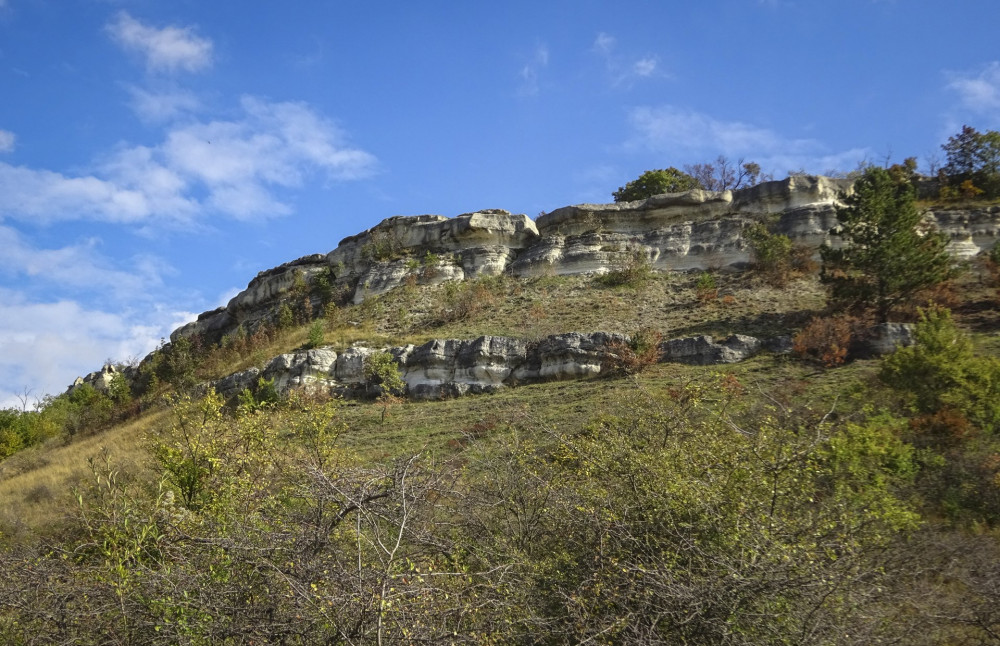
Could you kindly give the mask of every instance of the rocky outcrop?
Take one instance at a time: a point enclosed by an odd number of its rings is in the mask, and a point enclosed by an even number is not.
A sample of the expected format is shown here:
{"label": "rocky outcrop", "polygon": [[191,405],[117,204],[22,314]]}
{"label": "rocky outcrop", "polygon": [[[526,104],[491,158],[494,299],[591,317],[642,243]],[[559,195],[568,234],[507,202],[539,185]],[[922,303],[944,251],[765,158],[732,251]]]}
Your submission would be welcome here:
{"label": "rocky outcrop", "polygon": [[411,345],[385,348],[351,347],[339,354],[330,348],[318,348],[279,355],[269,361],[263,370],[250,369],[214,382],[212,386],[226,398],[233,397],[246,388],[253,389],[259,378],[271,380],[279,394],[295,388],[323,388],[340,395],[356,396],[368,391],[364,372],[365,358],[376,352],[389,352],[398,365],[409,396],[418,399],[434,399],[491,392],[507,386],[531,382],[586,377],[599,374],[612,342],[625,342],[625,336],[598,332],[584,335],[576,332],[551,336],[537,342],[509,337],[484,336],[471,340],[433,340],[419,346]]}
{"label": "rocky outcrop", "polygon": [[111,363],[106,363],[101,370],[90,373],[84,377],[78,377],[68,389],[68,393],[84,385],[88,385],[100,392],[105,393],[109,392],[112,382],[119,373],[125,378],[126,382],[130,382],[136,378],[136,369],[130,366],[126,366],[121,368]]}
{"label": "rocky outcrop", "polygon": [[[228,400],[247,388],[253,390],[260,378],[271,380],[278,393],[284,394],[295,388],[320,389],[345,397],[356,397],[375,392],[369,385],[364,373],[365,359],[377,352],[388,352],[396,363],[405,384],[405,394],[413,399],[430,400],[494,392],[503,388],[535,382],[596,377],[614,365],[616,355],[629,341],[628,336],[601,332],[585,333],[571,332],[533,341],[511,337],[485,336],[470,340],[452,339],[433,340],[418,346],[411,345],[382,348],[350,347],[339,353],[327,347],[282,354],[270,360],[262,370],[252,368],[226,377],[210,384]],[[792,339],[786,336],[764,339],[734,333],[719,342],[706,335],[665,340],[659,345],[659,361],[701,366],[732,364],[749,359],[762,352],[786,354],[792,351]],[[871,358],[890,353],[915,341],[911,324],[881,324],[864,331],[851,349],[851,358]]]}
{"label": "rocky outcrop", "polygon": [[[764,220],[776,232],[789,236],[794,243],[815,246],[838,241],[829,233],[836,225],[837,200],[851,189],[851,180],[799,175],[732,192],[692,191],[654,196],[645,200],[613,204],[585,204],[563,207],[533,220],[524,215],[491,208],[450,218],[434,215],[390,217],[369,230],[345,239],[329,254],[314,254],[261,273],[224,307],[205,313],[173,333],[170,339],[197,336],[212,344],[242,327],[249,334],[263,323],[275,320],[280,304],[288,302],[316,309],[333,294],[354,304],[385,293],[405,283],[434,284],[508,272],[523,277],[553,274],[606,273],[641,255],[657,270],[727,269],[741,270],[751,257],[744,233],[751,224]],[[949,248],[957,257],[966,257],[992,247],[1000,230],[1000,206],[980,209],[935,209],[926,216],[953,240]]]}
{"label": "rocky outcrop", "polygon": [[694,365],[713,365],[735,363],[748,359],[761,351],[762,343],[759,339],[750,336],[734,334],[719,342],[714,342],[713,337],[704,335],[670,340],[665,342],[662,347],[664,360]]}

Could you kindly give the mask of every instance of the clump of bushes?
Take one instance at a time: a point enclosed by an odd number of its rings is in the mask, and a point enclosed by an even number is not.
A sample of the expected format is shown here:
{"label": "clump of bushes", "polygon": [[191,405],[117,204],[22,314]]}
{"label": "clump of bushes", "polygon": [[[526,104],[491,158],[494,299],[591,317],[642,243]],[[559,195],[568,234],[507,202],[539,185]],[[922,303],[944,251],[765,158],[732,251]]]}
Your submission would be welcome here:
{"label": "clump of bushes", "polygon": [[846,315],[813,318],[807,326],[793,338],[793,352],[801,358],[816,362],[828,368],[842,365],[847,359],[850,347],[857,333],[860,322],[857,318]]}

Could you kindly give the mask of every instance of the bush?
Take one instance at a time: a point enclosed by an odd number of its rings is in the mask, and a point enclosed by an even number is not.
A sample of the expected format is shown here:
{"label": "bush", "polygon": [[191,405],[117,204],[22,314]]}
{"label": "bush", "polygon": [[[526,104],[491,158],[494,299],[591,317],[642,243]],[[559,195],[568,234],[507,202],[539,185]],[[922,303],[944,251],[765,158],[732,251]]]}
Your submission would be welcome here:
{"label": "bush", "polygon": [[651,328],[642,328],[629,338],[627,342],[611,341],[607,347],[607,352],[602,363],[602,373],[614,377],[635,375],[642,372],[659,361],[661,355],[660,350],[660,344],[662,340],[662,334],[658,331]]}
{"label": "bush", "polygon": [[845,315],[823,318],[816,317],[801,331],[796,335],[793,341],[793,352],[801,358],[817,362],[828,368],[842,365],[847,359],[850,346],[856,333],[859,322],[855,318]]}
{"label": "bush", "polygon": [[363,371],[368,387],[378,391],[382,394],[391,395],[400,393],[405,389],[406,385],[395,359],[389,352],[382,351],[368,355],[364,360]]}
{"label": "bush", "polygon": [[609,287],[614,287],[626,285],[632,287],[640,287],[652,277],[653,269],[645,249],[636,249],[630,251],[626,251],[615,257],[608,272],[597,277],[596,281],[600,284]]}
{"label": "bush", "polygon": [[772,234],[763,223],[757,223],[748,229],[746,235],[750,244],[752,259],[752,268],[764,276],[768,283],[778,286],[784,285],[790,278],[793,270],[792,261],[793,246],[789,237],[782,234]]}
{"label": "bush", "polygon": [[699,301],[704,302],[714,301],[718,296],[718,288],[716,279],[710,272],[702,272],[699,276],[695,288],[697,297]]}
{"label": "bush", "polygon": [[403,255],[404,249],[402,242],[394,232],[388,230],[375,228],[369,231],[369,240],[361,248],[361,254],[364,259],[370,261],[384,261],[398,258]]}
{"label": "bush", "polygon": [[444,284],[443,297],[438,307],[436,318],[438,324],[469,320],[486,312],[491,311],[502,302],[508,291],[509,286],[508,279],[501,275],[496,276],[483,276],[471,281],[451,281]]}
{"label": "bush", "polygon": [[321,346],[324,340],[324,320],[316,320],[309,326],[308,337],[306,347],[309,348],[315,348]]}
{"label": "bush", "polygon": [[694,189],[701,189],[702,185],[697,179],[673,167],[667,169],[646,171],[638,178],[630,182],[613,193],[613,198],[616,203],[620,202],[640,200],[659,194],[683,192]]}

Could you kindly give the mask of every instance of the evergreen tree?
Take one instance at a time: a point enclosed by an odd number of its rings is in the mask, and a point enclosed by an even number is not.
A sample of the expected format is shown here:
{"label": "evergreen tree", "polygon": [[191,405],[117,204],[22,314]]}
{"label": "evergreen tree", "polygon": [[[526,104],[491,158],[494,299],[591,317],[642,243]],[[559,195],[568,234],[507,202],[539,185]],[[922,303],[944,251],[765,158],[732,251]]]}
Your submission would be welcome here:
{"label": "evergreen tree", "polygon": [[844,305],[873,307],[880,322],[886,321],[893,307],[910,299],[919,291],[947,280],[955,274],[952,260],[946,251],[947,239],[945,235],[928,228],[915,205],[915,189],[906,178],[882,168],[869,167],[855,183],[853,193],[843,199],[845,206],[837,208],[837,217],[840,224],[838,235],[845,241],[841,248],[821,247],[823,261],[822,280],[832,286],[832,297]]}

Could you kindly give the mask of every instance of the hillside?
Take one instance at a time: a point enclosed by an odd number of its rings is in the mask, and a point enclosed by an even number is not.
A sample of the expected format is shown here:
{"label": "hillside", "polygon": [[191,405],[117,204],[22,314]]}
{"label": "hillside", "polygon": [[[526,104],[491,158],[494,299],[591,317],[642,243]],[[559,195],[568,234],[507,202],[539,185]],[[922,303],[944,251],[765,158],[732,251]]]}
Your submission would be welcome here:
{"label": "hillside", "polygon": [[[995,266],[984,258],[1000,230],[1000,206],[932,207],[926,217],[949,236],[952,256],[969,261],[967,272],[918,298],[952,310],[899,307],[889,328],[833,312],[817,271],[817,247],[831,238],[845,181],[795,177],[734,192],[694,191],[623,204],[567,206],[534,220],[495,209],[457,216],[394,217],[336,247],[262,272],[224,308],[205,313],[137,366],[111,366],[80,379],[64,397],[66,426],[0,462],[2,563],[0,635],[9,642],[150,643],[653,643],[742,644],[996,643],[1000,603],[1000,447],[994,435],[993,376],[1000,374]],[[795,245],[795,264],[768,272],[755,255],[754,225]],[[848,339],[803,340],[816,319],[846,324]],[[915,349],[907,365],[888,359],[897,342]],[[940,355],[920,354],[931,339],[946,339]],[[832,340],[845,345],[834,361],[826,353]]]}

